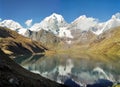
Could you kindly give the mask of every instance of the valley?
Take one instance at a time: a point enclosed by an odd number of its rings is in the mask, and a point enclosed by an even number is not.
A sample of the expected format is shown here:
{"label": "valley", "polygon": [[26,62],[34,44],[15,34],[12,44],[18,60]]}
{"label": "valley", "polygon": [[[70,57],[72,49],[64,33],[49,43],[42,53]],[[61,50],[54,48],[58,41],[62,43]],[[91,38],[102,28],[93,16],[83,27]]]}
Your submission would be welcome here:
{"label": "valley", "polygon": [[[86,53],[107,54],[120,55],[119,43],[120,19],[120,14],[118,13],[117,13],[111,17],[112,18],[107,21],[102,23],[102,22],[99,23],[96,19],[91,17],[87,17],[84,15],[83,15],[79,17],[69,24],[65,20],[61,15],[54,13],[53,14],[43,19],[40,23],[36,23],[27,29],[20,25],[19,23],[12,20],[2,20],[4,21],[0,22],[0,26],[10,28],[10,29],[15,31],[24,36],[31,39],[31,41],[29,42],[35,41],[34,42],[29,44],[29,46],[35,45],[32,48],[27,46],[26,44],[27,40],[20,39],[23,45],[25,45],[25,49],[29,49],[31,53],[35,53],[35,51],[39,50],[40,51],[39,49],[36,50],[36,49],[34,51],[34,47],[36,47],[37,48],[39,48],[39,46],[35,44],[40,41],[40,48],[47,49],[51,50],[57,53],[65,53],[69,52],[77,54],[85,52]],[[7,52],[12,54],[13,53],[4,49],[2,50],[5,50]],[[24,44],[22,42],[26,42]],[[36,40],[37,42],[35,42]],[[5,41],[4,43],[6,43]]]}

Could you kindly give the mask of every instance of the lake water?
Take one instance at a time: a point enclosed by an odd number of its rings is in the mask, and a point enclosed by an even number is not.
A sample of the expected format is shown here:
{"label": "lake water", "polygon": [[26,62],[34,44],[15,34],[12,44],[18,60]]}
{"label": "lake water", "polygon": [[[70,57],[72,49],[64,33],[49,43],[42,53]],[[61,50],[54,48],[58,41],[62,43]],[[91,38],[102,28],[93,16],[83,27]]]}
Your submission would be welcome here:
{"label": "lake water", "polygon": [[66,79],[70,78],[79,84],[81,83],[84,84],[90,84],[94,83],[99,79],[106,79],[112,81],[120,81],[120,57],[118,56],[114,56],[108,55],[110,56],[104,55],[83,55],[85,54],[75,55],[63,54],[59,55],[61,54],[57,55],[49,56],[37,55],[31,56],[29,55],[16,58],[14,60],[22,66],[27,69],[31,71],[32,72],[38,73],[43,76],[52,80],[56,81],[60,83],[63,83]]}

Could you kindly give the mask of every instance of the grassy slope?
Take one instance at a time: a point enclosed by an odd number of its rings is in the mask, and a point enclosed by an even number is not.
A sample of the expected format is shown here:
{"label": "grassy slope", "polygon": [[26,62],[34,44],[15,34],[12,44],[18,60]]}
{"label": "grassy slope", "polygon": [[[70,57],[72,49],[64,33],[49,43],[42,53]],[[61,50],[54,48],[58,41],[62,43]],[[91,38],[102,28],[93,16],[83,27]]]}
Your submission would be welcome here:
{"label": "grassy slope", "polygon": [[90,52],[98,53],[107,54],[115,54],[120,55],[120,27],[116,27],[118,28],[112,29],[109,33],[107,32],[104,33],[108,33],[104,39],[97,42],[92,43],[90,48],[89,51]]}
{"label": "grassy slope", "polygon": [[110,31],[107,31],[99,36],[98,37],[102,38],[100,39],[96,39],[92,42],[87,44],[81,44],[83,45],[79,44],[74,44],[70,45],[66,44],[68,45],[63,44],[57,45],[59,46],[54,49],[56,53],[66,54],[67,53],[73,55],[79,55],[80,53],[89,54],[93,53],[98,54],[105,54],[116,55],[120,55],[120,27],[116,27],[118,28],[111,29]]}
{"label": "grassy slope", "polygon": [[6,54],[13,55],[25,54],[30,53],[38,53],[43,52],[48,49],[46,48],[42,45],[41,45],[40,41],[39,43],[35,41],[32,41],[31,39],[24,37],[21,35],[20,35],[16,32],[6,28],[0,27],[0,48],[2,48],[2,49]]}

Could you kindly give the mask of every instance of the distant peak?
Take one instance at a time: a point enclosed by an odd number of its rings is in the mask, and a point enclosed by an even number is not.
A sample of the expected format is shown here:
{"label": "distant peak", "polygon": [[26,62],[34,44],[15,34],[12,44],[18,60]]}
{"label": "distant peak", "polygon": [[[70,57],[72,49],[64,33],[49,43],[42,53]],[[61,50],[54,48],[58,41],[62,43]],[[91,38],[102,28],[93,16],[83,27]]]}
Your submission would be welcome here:
{"label": "distant peak", "polygon": [[52,14],[52,15],[57,16],[59,16],[61,14],[53,13]]}
{"label": "distant peak", "polygon": [[94,19],[96,18],[90,17],[85,16],[87,15],[82,15],[77,18],[79,19]]}
{"label": "distant peak", "polygon": [[63,18],[62,15],[55,13],[54,13],[50,16],[48,17],[52,17],[61,18]]}
{"label": "distant peak", "polygon": [[79,18],[81,19],[82,18],[87,18],[86,15],[81,15]]}
{"label": "distant peak", "polygon": [[3,22],[16,22],[14,21],[10,19],[11,20],[3,20]]}
{"label": "distant peak", "polygon": [[55,13],[53,13],[53,14],[45,18],[46,21],[49,21],[51,19],[56,19],[58,21],[63,21],[64,19],[62,15]]}
{"label": "distant peak", "polygon": [[11,20],[4,20],[0,23],[5,23],[10,24],[8,23],[13,24],[21,25],[19,23],[15,21],[10,19]]}
{"label": "distant peak", "polygon": [[83,22],[87,22],[85,23],[90,22],[94,22],[92,21],[98,22],[98,19],[96,19],[92,17],[87,17],[86,15],[82,15],[80,16],[73,21],[72,23],[77,22],[81,22],[79,21]]}
{"label": "distant peak", "polygon": [[10,28],[13,30],[15,30],[19,28],[22,28],[22,26],[17,22],[13,20],[2,20],[4,21],[0,22],[0,26],[1,26],[5,27]]}
{"label": "distant peak", "polygon": [[11,20],[3,20],[1,23],[13,24],[21,25],[19,23],[15,21],[10,19]]}
{"label": "distant peak", "polygon": [[114,19],[120,19],[120,13],[119,12],[113,15],[112,16],[111,18]]}
{"label": "distant peak", "polygon": [[86,15],[82,15],[80,16],[73,21],[73,22],[81,20],[83,20],[87,19]]}

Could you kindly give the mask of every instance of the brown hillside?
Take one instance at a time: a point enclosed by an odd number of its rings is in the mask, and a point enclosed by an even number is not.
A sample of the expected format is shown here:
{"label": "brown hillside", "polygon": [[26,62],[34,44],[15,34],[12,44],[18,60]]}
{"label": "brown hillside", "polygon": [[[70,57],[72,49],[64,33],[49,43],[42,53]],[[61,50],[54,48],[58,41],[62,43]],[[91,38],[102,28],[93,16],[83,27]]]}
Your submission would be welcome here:
{"label": "brown hillside", "polygon": [[46,48],[42,45],[41,44],[40,42],[32,41],[31,39],[24,37],[23,36],[18,34],[18,33],[7,28],[0,27],[0,47],[6,54],[13,55],[30,54],[28,53],[40,53],[45,51],[46,50],[48,49]]}
{"label": "brown hillside", "polygon": [[92,43],[91,44],[89,51],[97,53],[111,54],[115,54],[120,55],[120,27],[116,27],[116,28],[111,29],[98,36],[98,39],[96,40]]}

